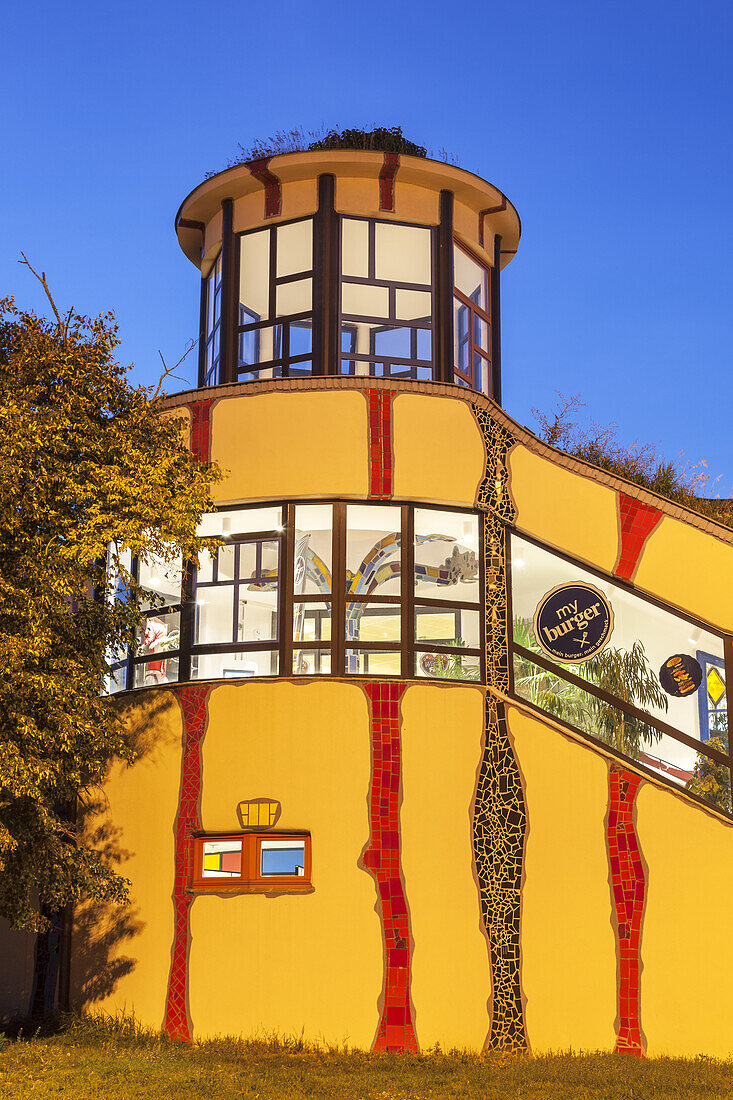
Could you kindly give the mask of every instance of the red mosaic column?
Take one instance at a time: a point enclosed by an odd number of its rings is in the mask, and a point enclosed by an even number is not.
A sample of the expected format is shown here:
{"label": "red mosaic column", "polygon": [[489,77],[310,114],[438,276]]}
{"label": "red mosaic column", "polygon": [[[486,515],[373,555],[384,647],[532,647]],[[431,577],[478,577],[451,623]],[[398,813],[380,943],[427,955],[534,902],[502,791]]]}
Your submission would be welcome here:
{"label": "red mosaic column", "polygon": [[616,1053],[644,1056],[645,1042],[640,1024],[640,975],[641,969],[640,944],[646,885],[645,874],[634,823],[634,802],[641,780],[638,775],[612,764],[610,768],[610,802],[607,827],[607,839],[610,865],[612,894],[616,917],[619,970],[617,1030]]}
{"label": "red mosaic column", "polygon": [[370,817],[370,841],[363,857],[364,866],[376,877],[385,941],[385,978],[381,1018],[373,1049],[379,1051],[418,1050],[410,1004],[410,976],[411,954],[409,919],[400,866],[399,801],[401,774],[400,724],[399,705],[406,685],[395,682],[374,682],[363,685],[371,704],[372,774],[369,799]]}
{"label": "red mosaic column", "polygon": [[615,575],[627,580],[632,580],[638,566],[643,549],[649,536],[662,517],[662,512],[656,508],[627,495],[623,492],[619,492],[619,510],[621,541],[621,548],[618,561],[614,571]]}
{"label": "red mosaic column", "polygon": [[395,207],[394,192],[394,182],[400,161],[399,154],[386,151],[379,177],[379,205],[380,211],[394,212]]}
{"label": "red mosaic column", "polygon": [[210,412],[215,399],[202,400],[189,402],[186,406],[189,410],[191,415],[191,452],[200,464],[209,463],[211,450],[210,441]]}
{"label": "red mosaic column", "polygon": [[192,874],[192,834],[201,827],[199,805],[201,790],[201,745],[206,725],[206,706],[210,685],[187,685],[175,688],[181,708],[183,719],[183,753],[179,804],[175,827],[175,871],[173,895],[174,919],[174,935],[163,1029],[169,1038],[191,1043],[192,1030],[188,1007],[188,966],[190,939],[189,916],[192,895],[189,891]]}
{"label": "red mosaic column", "polygon": [[369,413],[370,499],[387,499],[391,497],[393,489],[392,411],[393,401],[396,395],[395,391],[373,389],[368,391]]}

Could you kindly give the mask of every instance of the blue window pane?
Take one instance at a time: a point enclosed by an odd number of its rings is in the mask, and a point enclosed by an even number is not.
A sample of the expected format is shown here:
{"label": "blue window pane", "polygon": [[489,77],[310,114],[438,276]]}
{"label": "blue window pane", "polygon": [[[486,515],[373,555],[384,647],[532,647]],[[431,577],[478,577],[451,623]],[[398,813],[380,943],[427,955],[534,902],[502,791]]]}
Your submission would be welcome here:
{"label": "blue window pane", "polygon": [[305,846],[301,843],[294,842],[292,847],[270,847],[268,842],[263,842],[261,853],[261,876],[303,876],[305,865]]}
{"label": "blue window pane", "polygon": [[411,332],[410,328],[388,328],[381,331],[375,331],[373,335],[374,345],[374,355],[385,356],[409,359],[411,355],[410,341]]}
{"label": "blue window pane", "polygon": [[293,322],[290,326],[290,357],[310,355],[312,351],[312,328],[310,322]]}
{"label": "blue window pane", "polygon": [[417,329],[417,360],[430,361],[432,358],[432,346],[431,331],[428,329]]}

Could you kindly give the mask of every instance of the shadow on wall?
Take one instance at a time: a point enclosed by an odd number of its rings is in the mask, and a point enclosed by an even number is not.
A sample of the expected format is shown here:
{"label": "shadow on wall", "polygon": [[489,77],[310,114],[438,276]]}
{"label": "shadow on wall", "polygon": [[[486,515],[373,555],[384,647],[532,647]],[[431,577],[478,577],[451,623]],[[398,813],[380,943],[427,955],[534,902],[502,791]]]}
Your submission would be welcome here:
{"label": "shadow on wall", "polygon": [[172,692],[158,689],[136,691],[132,697],[128,696],[116,704],[120,706],[120,715],[127,730],[128,741],[140,761],[148,759],[154,760],[156,752],[169,744],[173,731],[180,723],[178,704]]}

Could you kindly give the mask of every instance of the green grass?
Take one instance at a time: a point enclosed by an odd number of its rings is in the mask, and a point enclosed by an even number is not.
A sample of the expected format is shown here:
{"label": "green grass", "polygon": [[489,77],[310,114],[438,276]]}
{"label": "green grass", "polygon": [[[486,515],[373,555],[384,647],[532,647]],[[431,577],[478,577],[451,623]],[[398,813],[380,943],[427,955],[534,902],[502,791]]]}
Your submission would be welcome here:
{"label": "green grass", "polygon": [[37,1035],[0,1042],[0,1096],[5,1100],[58,1097],[68,1100],[163,1100],[167,1098],[269,1100],[333,1097],[343,1100],[438,1100],[460,1098],[495,1100],[565,1097],[580,1100],[587,1098],[696,1098],[733,1097],[733,1061],[664,1059],[644,1061],[605,1054],[558,1054],[530,1057],[433,1051],[422,1055],[381,1055],[309,1045],[299,1041],[222,1039],[185,1046],[168,1041],[128,1019],[97,1020],[70,1018],[56,1034]]}

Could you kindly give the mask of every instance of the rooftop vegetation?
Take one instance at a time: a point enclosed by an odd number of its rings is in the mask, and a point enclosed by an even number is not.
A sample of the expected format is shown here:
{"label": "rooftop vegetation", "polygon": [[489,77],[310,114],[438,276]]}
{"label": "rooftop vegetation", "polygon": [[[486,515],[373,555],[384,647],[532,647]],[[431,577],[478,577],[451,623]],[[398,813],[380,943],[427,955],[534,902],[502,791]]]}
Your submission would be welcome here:
{"label": "rooftop vegetation", "polygon": [[539,426],[538,437],[567,454],[606,470],[721,524],[733,529],[733,499],[722,497],[717,491],[722,477],[712,477],[704,460],[694,464],[667,461],[654,444],[635,442],[628,446],[618,439],[616,423],[601,425],[591,419],[589,427],[583,428],[578,422],[578,410],[585,405],[578,394],[566,396],[559,392],[556,409],[548,415],[535,408],[532,412]]}

